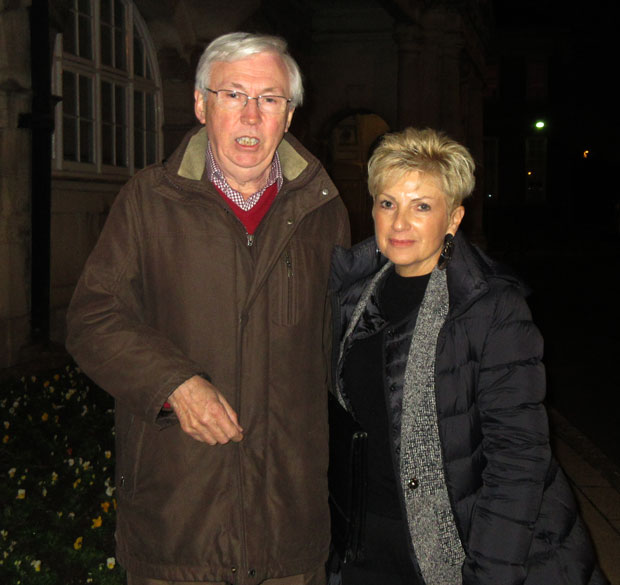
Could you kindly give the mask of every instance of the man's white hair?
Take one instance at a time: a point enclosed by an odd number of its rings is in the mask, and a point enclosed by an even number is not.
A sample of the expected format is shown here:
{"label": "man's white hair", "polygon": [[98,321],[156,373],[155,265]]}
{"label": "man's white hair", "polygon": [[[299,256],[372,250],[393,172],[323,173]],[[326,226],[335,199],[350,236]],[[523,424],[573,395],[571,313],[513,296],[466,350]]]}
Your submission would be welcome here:
{"label": "man's white hair", "polygon": [[291,103],[294,108],[303,103],[303,85],[301,72],[297,63],[288,52],[286,41],[280,37],[238,32],[223,35],[215,39],[207,46],[200,59],[197,67],[195,81],[195,88],[203,93],[209,84],[212,65],[216,62],[234,62],[256,54],[265,53],[271,53],[279,56],[283,61],[287,69],[289,77],[289,84]]}

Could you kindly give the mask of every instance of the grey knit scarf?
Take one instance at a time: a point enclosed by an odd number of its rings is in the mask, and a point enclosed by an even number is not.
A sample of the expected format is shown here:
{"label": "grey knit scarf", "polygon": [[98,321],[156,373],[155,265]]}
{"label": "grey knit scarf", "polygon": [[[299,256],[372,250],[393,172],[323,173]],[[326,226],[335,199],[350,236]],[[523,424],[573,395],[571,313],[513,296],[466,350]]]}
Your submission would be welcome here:
{"label": "grey knit scarf", "polygon": [[446,486],[435,399],[435,356],[438,334],[448,314],[449,300],[445,271],[435,269],[432,273],[420,308],[411,342],[407,363],[403,393],[401,432],[401,454],[400,467],[401,483],[406,505],[408,524],[417,559],[427,585],[456,585],[462,582],[461,567],[466,557],[457,530]]}
{"label": "grey knit scarf", "polygon": [[[435,355],[438,335],[448,313],[449,303],[446,273],[435,268],[431,275],[419,311],[411,342],[405,374],[402,409],[401,432],[400,481],[406,505],[408,526],[417,559],[425,581],[426,585],[457,585],[462,582],[461,569],[465,555],[457,530],[445,482],[443,461],[437,419],[434,377]],[[343,357],[345,341],[353,332],[379,282],[392,264],[388,262],[373,278],[364,291],[352,313],[350,322],[340,346],[340,365]]]}

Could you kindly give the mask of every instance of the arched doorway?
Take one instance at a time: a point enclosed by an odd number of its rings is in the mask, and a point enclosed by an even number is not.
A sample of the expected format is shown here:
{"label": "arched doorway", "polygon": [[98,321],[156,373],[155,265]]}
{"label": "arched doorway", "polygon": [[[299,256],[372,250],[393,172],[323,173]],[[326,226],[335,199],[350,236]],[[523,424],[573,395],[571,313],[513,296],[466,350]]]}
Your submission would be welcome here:
{"label": "arched doorway", "polygon": [[373,234],[373,224],[371,216],[372,202],[367,191],[367,163],[378,138],[389,130],[388,124],[378,115],[371,113],[352,113],[339,118],[329,131],[328,142],[328,172],[336,185],[347,208],[350,217],[352,243],[358,242]]}

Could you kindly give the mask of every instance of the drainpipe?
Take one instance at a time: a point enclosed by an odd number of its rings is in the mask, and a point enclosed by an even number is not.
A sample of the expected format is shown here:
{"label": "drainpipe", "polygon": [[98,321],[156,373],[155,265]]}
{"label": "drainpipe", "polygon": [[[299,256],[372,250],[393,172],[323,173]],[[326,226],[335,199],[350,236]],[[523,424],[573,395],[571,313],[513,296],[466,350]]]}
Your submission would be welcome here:
{"label": "drainpipe", "polygon": [[50,30],[48,4],[46,0],[32,0],[29,11],[30,27],[32,101],[32,112],[20,116],[19,127],[31,129],[31,224],[32,228],[31,243],[31,343],[45,345],[49,342],[50,326],[50,255],[51,233],[51,170],[52,136],[54,129],[53,108],[51,90],[51,65]]}

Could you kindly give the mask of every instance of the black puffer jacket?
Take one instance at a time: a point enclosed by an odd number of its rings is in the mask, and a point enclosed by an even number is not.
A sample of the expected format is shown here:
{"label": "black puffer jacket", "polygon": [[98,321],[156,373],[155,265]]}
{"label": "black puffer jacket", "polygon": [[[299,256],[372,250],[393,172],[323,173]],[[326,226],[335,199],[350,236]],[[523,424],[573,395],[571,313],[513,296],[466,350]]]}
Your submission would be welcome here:
{"label": "black puffer jacket", "polygon": [[[545,375],[542,363],[543,342],[524,299],[524,291],[518,280],[467,242],[463,236],[456,235],[454,256],[447,269],[449,312],[437,338],[435,361],[435,398],[445,480],[456,526],[466,557],[462,567],[462,583],[466,585],[575,585],[607,583],[597,566],[594,550],[566,478],[550,451],[547,416],[543,404],[545,393]],[[334,300],[334,334],[341,340],[354,308],[370,279],[385,261],[376,251],[374,240],[368,240],[349,250],[337,249],[333,259],[331,286]],[[366,306],[366,313],[376,314],[374,294]],[[340,370],[335,356],[334,371]]]}

